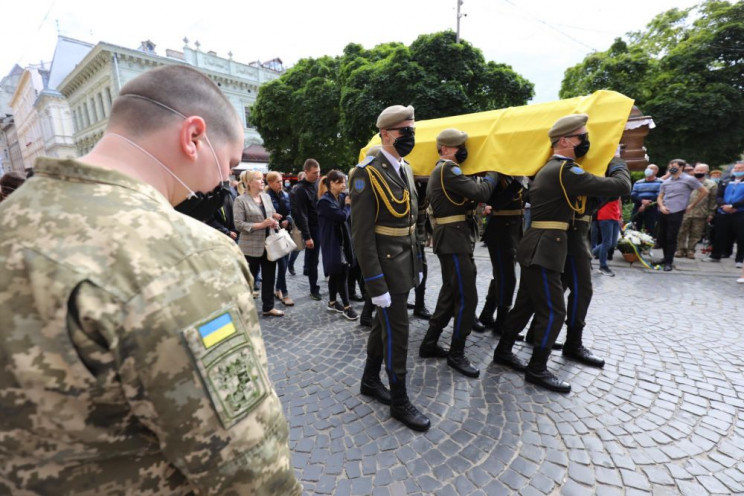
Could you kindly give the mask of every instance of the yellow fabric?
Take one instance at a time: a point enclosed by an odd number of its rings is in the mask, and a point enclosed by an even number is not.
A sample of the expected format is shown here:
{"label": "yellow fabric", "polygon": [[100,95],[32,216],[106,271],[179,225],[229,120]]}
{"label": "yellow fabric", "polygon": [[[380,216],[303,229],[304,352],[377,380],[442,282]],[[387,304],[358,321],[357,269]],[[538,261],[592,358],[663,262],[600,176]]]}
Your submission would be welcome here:
{"label": "yellow fabric", "polygon": [[569,226],[567,222],[553,221],[534,221],[529,225],[533,228],[540,229],[548,229],[567,230]]}
{"label": "yellow fabric", "polygon": [[[552,152],[548,131],[559,118],[572,113],[586,113],[590,116],[587,125],[591,147],[589,153],[576,161],[587,171],[597,175],[603,175],[618,146],[634,101],[615,91],[600,90],[588,96],[574,98],[557,101],[429,120],[416,121],[416,145],[411,154],[405,157],[412,167],[415,175],[429,175],[439,159],[436,144],[436,136],[445,128],[456,128],[467,133],[468,158],[461,167],[465,175],[492,170],[511,175],[533,175],[546,163]],[[380,144],[380,137],[376,134],[360,152],[360,161],[366,156],[366,152],[370,147]]]}

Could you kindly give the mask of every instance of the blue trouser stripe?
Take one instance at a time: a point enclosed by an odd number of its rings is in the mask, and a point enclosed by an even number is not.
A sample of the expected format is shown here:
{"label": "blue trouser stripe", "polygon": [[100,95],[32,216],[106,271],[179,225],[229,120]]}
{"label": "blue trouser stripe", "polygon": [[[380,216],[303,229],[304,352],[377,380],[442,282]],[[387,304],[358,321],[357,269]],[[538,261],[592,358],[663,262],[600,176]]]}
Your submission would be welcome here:
{"label": "blue trouser stripe", "polygon": [[497,262],[499,269],[499,276],[498,280],[499,290],[499,297],[498,301],[497,306],[501,307],[505,306],[503,301],[504,299],[505,287],[505,274],[501,249],[497,248],[496,250]]}
{"label": "blue trouser stripe", "polygon": [[573,302],[571,307],[571,311],[570,318],[568,323],[568,327],[574,327],[578,303],[579,299],[579,289],[575,258],[572,256],[567,256],[571,270],[572,278],[572,292],[571,297],[573,298]]}
{"label": "blue trouser stripe", "polygon": [[387,353],[388,358],[386,366],[387,366],[387,371],[392,382],[397,382],[397,377],[394,372],[392,368],[392,349],[393,345],[392,340],[392,332],[389,319],[387,308],[378,307],[382,312],[384,319],[386,327],[387,341]]}
{"label": "blue trouser stripe", "polygon": [[458,256],[456,254],[452,254],[453,258],[458,285],[459,294],[460,300],[460,305],[458,313],[455,320],[454,325],[453,334],[455,339],[460,339],[460,331],[462,319],[462,314],[464,307],[464,297],[462,281],[460,269]]}
{"label": "blue trouser stripe", "polygon": [[543,267],[541,270],[542,272],[544,287],[549,314],[548,323],[540,346],[543,350],[546,348],[549,337],[552,327],[554,319],[554,313],[548,280],[547,272]]}

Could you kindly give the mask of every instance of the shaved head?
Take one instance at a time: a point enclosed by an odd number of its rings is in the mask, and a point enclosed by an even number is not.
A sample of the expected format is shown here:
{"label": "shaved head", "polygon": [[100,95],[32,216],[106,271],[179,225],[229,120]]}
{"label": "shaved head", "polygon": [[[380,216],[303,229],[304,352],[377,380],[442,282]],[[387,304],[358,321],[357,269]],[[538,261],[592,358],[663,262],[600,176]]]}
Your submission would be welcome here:
{"label": "shaved head", "polygon": [[199,116],[206,122],[208,131],[213,140],[222,142],[242,140],[242,135],[237,132],[242,128],[235,110],[216,84],[203,74],[193,68],[177,65],[158,68],[144,73],[124,85],[113,104],[109,125],[109,129],[124,128],[131,136],[142,136],[182,118],[177,112],[186,117]]}

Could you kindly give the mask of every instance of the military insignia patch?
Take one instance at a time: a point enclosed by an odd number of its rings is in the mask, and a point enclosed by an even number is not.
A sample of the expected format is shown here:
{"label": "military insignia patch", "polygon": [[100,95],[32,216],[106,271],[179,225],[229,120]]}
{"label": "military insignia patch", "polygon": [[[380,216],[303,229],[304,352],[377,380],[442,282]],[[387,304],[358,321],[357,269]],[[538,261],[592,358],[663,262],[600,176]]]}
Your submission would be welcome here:
{"label": "military insignia patch", "polygon": [[458,175],[458,176],[462,174],[462,172],[460,168],[456,166],[455,166],[451,169],[454,175]]}
{"label": "military insignia patch", "polygon": [[354,182],[354,187],[355,191],[360,192],[364,190],[365,185],[365,181],[362,179],[355,179]]}
{"label": "military insignia patch", "polygon": [[269,382],[261,365],[248,335],[237,312],[227,308],[181,332],[193,356],[200,376],[220,421],[225,429],[229,429],[261,404],[270,393]]}
{"label": "military insignia patch", "polygon": [[577,166],[574,166],[570,168],[570,170],[571,172],[578,175],[584,174],[585,172],[582,168]]}

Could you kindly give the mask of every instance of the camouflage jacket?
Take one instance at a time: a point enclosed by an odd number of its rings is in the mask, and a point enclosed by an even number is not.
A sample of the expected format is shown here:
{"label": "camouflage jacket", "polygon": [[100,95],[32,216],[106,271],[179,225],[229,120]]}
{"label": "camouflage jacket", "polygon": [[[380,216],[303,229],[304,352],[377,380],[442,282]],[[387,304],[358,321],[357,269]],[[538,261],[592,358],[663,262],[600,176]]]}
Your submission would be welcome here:
{"label": "camouflage jacket", "polygon": [[35,176],[0,206],[0,311],[3,333],[0,343],[0,494],[298,494],[302,491],[293,473],[288,446],[288,427],[278,398],[268,379],[266,354],[251,293],[251,278],[242,254],[233,242],[204,224],[176,212],[155,188],[119,173],[93,167],[71,160],[39,159]]}

